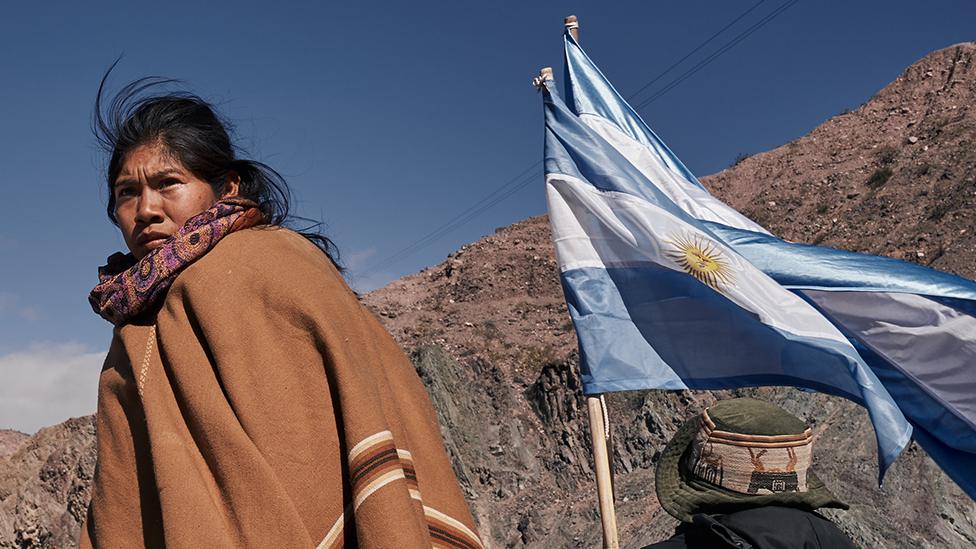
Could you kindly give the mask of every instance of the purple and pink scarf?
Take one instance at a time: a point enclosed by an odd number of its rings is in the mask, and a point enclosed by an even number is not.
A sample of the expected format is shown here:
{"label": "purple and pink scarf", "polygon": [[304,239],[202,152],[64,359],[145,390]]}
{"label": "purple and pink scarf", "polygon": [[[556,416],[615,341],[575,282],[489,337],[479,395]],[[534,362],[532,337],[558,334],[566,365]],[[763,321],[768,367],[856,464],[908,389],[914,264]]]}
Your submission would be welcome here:
{"label": "purple and pink scarf", "polygon": [[89,295],[89,300],[95,312],[116,326],[124,324],[157,304],[180,272],[205,254],[227,235],[235,231],[255,226],[264,222],[263,216],[254,201],[237,198],[220,200],[209,209],[189,219],[178,232],[137,262],[131,254],[116,253],[109,257],[107,264],[98,269],[99,283]]}

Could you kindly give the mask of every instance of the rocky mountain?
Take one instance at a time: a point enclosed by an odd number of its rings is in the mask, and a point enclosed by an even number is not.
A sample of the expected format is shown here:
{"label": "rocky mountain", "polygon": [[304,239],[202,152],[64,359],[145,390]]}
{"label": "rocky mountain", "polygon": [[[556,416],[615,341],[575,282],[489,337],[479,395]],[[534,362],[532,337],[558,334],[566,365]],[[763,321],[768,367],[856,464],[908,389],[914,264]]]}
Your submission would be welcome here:
{"label": "rocky mountain", "polygon": [[26,434],[18,431],[6,429],[0,429],[0,459],[4,458],[16,452],[30,437]]}
{"label": "rocky mountain", "polygon": [[68,420],[58,425],[42,429],[22,443],[14,453],[0,459],[0,547],[70,547],[75,546],[90,497],[90,484],[94,470],[94,424],[92,416]]}
{"label": "rocky mountain", "polygon": [[[446,261],[363,297],[409,354],[429,389],[442,423],[445,441],[486,542],[493,547],[597,547],[601,540],[583,398],[576,375],[575,337],[564,304],[545,217],[535,217],[508,227],[450,254]],[[804,137],[776,149],[741,160],[728,169],[702,180],[715,194],[784,238],[900,257],[972,278],[976,277],[976,245],[973,213],[976,202],[976,110],[976,44],[966,43],[928,54],[857,110],[835,116]],[[976,505],[915,445],[904,453],[889,472],[883,489],[877,488],[874,437],[864,411],[841,399],[780,388],[737,391],[775,401],[813,424],[816,437],[815,470],[852,510],[827,513],[862,547],[971,547],[976,545]],[[0,458],[0,547],[62,547],[76,537],[93,468],[91,419],[82,418],[40,431],[7,458]],[[613,438],[617,514],[623,547],[639,547],[668,536],[676,523],[660,507],[654,495],[653,471],[663,446],[683,420],[729,392],[644,392],[607,395]]]}

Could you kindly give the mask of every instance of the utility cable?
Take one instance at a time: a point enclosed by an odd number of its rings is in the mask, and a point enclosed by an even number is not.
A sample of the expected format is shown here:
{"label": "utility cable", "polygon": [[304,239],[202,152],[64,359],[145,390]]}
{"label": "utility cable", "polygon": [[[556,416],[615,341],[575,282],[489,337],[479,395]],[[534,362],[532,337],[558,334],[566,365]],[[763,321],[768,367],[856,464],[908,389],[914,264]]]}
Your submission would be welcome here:
{"label": "utility cable", "polygon": [[710,43],[716,38],[761,5],[766,0],[760,0],[746,10],[703,42],[687,54],[675,62],[666,69],[633,93],[627,97],[627,101],[629,102],[664,76],[676,67]]}
{"label": "utility cable", "polygon": [[[370,266],[367,270],[380,270],[393,264],[434,242],[446,234],[470,221],[485,211],[511,196],[538,178],[539,172],[535,171],[542,163],[541,159],[525,169],[519,174],[449,220],[445,222],[418,240],[382,260]],[[525,179],[526,174],[531,176]]]}
{"label": "utility cable", "polygon": [[790,0],[779,7],[742,32],[724,45],[701,61],[696,64],[690,69],[672,81],[652,96],[634,107],[635,110],[639,110],[655,101],[681,83],[689,78],[716,59],[744,40],[787,10],[800,1],[798,0]]}

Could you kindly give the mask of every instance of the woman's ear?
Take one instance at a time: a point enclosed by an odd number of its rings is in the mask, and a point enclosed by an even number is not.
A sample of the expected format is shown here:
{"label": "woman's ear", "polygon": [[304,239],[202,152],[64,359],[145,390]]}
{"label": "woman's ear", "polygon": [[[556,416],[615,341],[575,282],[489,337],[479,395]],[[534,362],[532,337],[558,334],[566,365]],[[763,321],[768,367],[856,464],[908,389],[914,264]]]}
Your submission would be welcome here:
{"label": "woman's ear", "polygon": [[240,182],[240,175],[235,171],[232,170],[228,172],[223,188],[223,192],[220,198],[223,199],[235,197],[239,196]]}

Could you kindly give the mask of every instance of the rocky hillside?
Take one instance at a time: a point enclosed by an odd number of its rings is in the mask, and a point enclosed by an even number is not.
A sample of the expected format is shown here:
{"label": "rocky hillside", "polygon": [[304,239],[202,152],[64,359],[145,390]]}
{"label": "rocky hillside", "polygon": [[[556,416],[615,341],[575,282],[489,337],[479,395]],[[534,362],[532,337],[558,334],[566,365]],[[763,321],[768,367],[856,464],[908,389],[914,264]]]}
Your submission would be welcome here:
{"label": "rocky hillside", "polygon": [[4,458],[14,453],[26,442],[29,437],[29,435],[18,431],[6,429],[0,429],[0,459]]}
{"label": "rocky hillside", "polygon": [[15,453],[0,459],[0,547],[42,547],[61,548],[76,546],[80,524],[85,515],[90,497],[90,484],[94,469],[94,423],[91,416],[69,420],[58,425],[42,429],[21,444]]}
{"label": "rocky hillside", "polygon": [[[583,401],[576,375],[575,339],[562,297],[545,217],[537,217],[512,225],[453,253],[441,264],[395,282],[363,298],[414,360],[440,414],[446,443],[485,540],[493,547],[598,547],[600,535]],[[976,274],[973,208],[976,203],[976,111],[971,110],[976,89],[975,44],[962,44],[928,55],[856,111],[835,116],[802,139],[747,159],[703,181],[719,196],[784,238],[906,258],[973,278]],[[877,487],[873,434],[864,412],[843,400],[785,389],[742,391],[775,401],[813,423],[817,439],[814,468],[852,509],[830,515],[863,547],[971,547],[976,545],[976,504],[961,492],[918,447],[912,447],[893,465],[883,491]],[[0,547],[64,547],[76,534],[93,467],[91,420],[83,418],[41,431],[8,458],[0,458]],[[620,536],[624,547],[640,547],[669,535],[676,523],[661,510],[654,495],[653,470],[664,444],[684,419],[727,393],[645,393],[609,394]]]}

